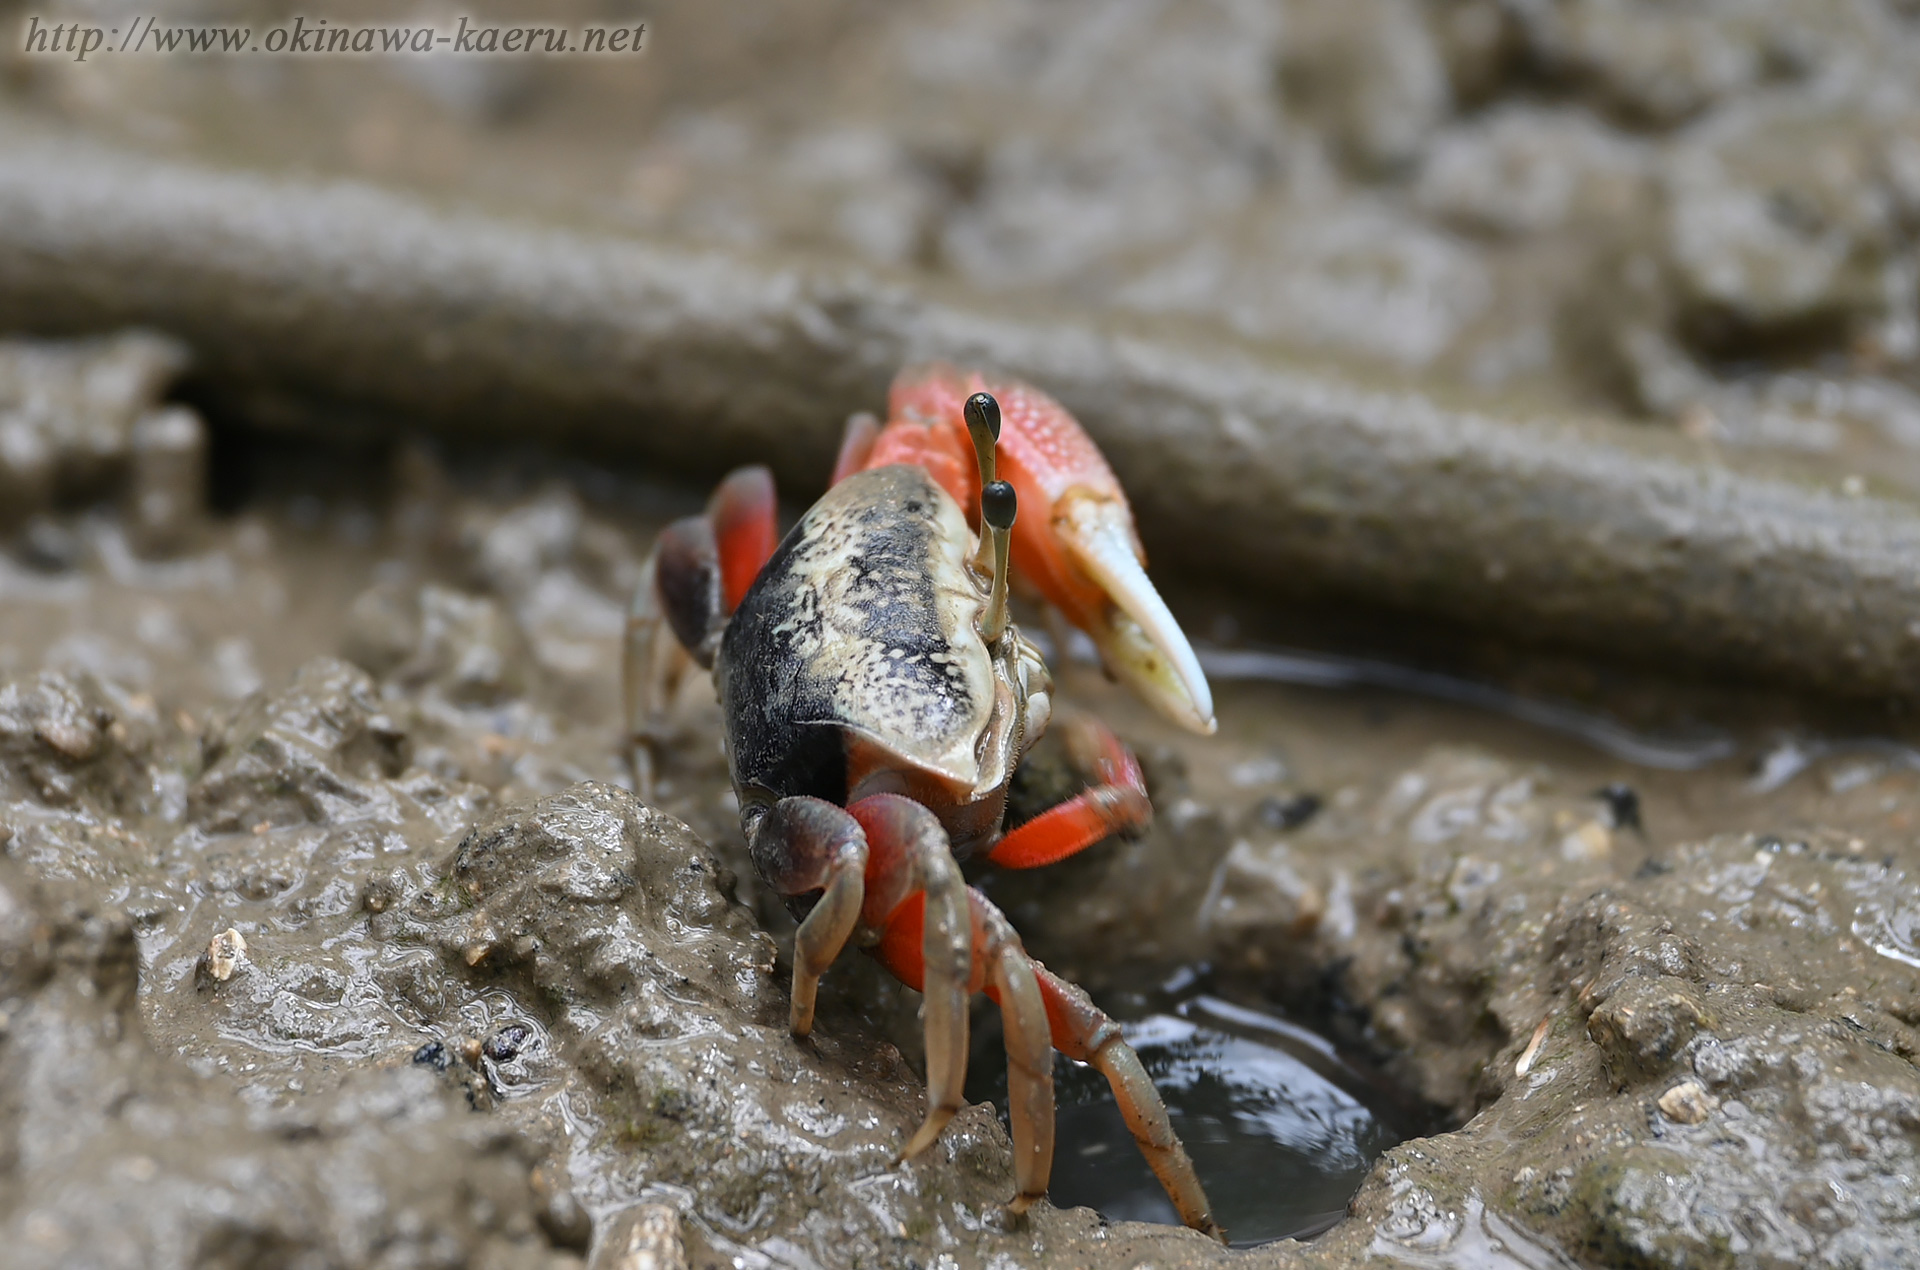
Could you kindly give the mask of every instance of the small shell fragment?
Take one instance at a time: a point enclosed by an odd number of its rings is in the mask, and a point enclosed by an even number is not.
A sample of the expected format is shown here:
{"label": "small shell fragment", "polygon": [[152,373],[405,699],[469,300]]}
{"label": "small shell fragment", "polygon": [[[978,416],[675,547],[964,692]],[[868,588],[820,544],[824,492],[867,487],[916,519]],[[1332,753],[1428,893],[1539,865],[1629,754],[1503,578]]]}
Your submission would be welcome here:
{"label": "small shell fragment", "polygon": [[247,946],[245,939],[237,929],[230,928],[213,936],[207,948],[206,957],[207,972],[215,982],[227,982],[246,958]]}
{"label": "small shell fragment", "polygon": [[679,1212],[670,1205],[654,1202],[640,1204],[617,1216],[612,1234],[591,1262],[592,1270],[686,1270],[689,1264]]}
{"label": "small shell fragment", "polygon": [[1523,1078],[1527,1076],[1548,1034],[1552,1018],[1550,1014],[1540,1021],[1515,1066],[1515,1076]]}
{"label": "small shell fragment", "polygon": [[34,734],[41,742],[69,760],[80,762],[91,758],[99,749],[101,736],[99,728],[61,720],[44,720],[35,725]]}

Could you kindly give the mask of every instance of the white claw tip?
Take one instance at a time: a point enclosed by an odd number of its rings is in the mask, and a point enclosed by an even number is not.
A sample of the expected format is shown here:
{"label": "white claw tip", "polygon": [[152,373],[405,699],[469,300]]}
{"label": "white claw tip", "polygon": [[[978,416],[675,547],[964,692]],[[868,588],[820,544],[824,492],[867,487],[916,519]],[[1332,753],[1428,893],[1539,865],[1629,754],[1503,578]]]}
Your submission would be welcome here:
{"label": "white claw tip", "polygon": [[1212,735],[1217,728],[1210,688],[1192,646],[1146,574],[1135,552],[1124,509],[1117,503],[1096,498],[1069,498],[1063,505],[1061,538],[1083,569],[1107,592],[1115,604],[1106,629],[1090,631],[1111,671],[1169,719],[1200,735]]}

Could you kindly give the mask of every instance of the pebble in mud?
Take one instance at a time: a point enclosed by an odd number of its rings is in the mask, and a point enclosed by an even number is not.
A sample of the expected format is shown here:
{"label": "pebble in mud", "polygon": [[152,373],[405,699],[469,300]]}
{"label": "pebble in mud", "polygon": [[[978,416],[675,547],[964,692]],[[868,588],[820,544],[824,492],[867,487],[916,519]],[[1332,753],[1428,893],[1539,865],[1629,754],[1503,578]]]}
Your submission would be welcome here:
{"label": "pebble in mud", "polygon": [[127,707],[139,704],[90,676],[45,672],[31,679],[14,680],[0,687],[0,790],[63,807],[85,799],[128,811],[151,802],[153,790],[141,773],[139,760],[145,757],[152,714]]}
{"label": "pebble in mud", "polygon": [[1668,1068],[1699,1031],[1711,1027],[1711,1014],[1696,989],[1685,981],[1663,977],[1649,980],[1633,980],[1612,993],[1588,1018],[1587,1033],[1623,1071],[1651,1075]]}
{"label": "pebble in mud", "polygon": [[487,1038],[482,1047],[485,1056],[497,1062],[505,1062],[513,1060],[533,1036],[533,1028],[515,1023],[501,1029]]}
{"label": "pebble in mud", "polygon": [[1669,1119],[1681,1124],[1696,1125],[1705,1121],[1716,1105],[1716,1101],[1697,1080],[1689,1079],[1675,1085],[1662,1094],[1657,1101],[1660,1112]]}

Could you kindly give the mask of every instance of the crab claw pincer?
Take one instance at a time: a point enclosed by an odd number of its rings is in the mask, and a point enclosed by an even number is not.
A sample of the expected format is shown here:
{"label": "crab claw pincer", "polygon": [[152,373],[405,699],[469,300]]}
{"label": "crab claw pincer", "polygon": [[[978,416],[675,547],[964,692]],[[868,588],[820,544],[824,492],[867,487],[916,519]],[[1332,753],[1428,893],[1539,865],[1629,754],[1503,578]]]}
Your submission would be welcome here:
{"label": "crab claw pincer", "polygon": [[[1097,447],[1063,406],[1043,392],[1019,382],[995,380],[937,363],[904,370],[890,391],[889,424],[945,425],[972,458],[964,407],[972,393],[991,392],[999,407],[998,475],[1015,486],[1023,513],[1011,531],[1014,576],[1049,601],[1094,641],[1109,672],[1169,719],[1202,735],[1216,730],[1211,691],[1193,648],[1145,572],[1145,559],[1123,489]],[[969,462],[951,462],[942,470],[928,466],[943,485],[973,477]],[[949,489],[964,508],[978,506],[976,488]],[[871,462],[888,462],[891,456],[876,452]],[[884,437],[877,450],[890,449]]]}
{"label": "crab claw pincer", "polygon": [[1101,587],[1111,602],[1082,626],[1098,647],[1105,664],[1119,680],[1171,720],[1199,734],[1212,734],[1217,728],[1209,686],[1189,641],[1147,576],[1131,532],[1131,518],[1125,506],[1075,490],[1054,509],[1054,530],[1063,548],[1084,573]]}

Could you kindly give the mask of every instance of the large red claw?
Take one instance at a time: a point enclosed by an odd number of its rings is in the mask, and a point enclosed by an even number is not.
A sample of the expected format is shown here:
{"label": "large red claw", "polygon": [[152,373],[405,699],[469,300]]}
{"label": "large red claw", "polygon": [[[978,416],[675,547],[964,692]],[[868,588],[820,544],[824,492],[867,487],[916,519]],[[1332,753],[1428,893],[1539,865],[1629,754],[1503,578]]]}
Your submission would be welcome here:
{"label": "large red claw", "polygon": [[[901,424],[947,424],[950,453],[971,455],[963,410],[967,398],[975,392],[990,391],[999,403],[1002,423],[997,450],[1000,477],[1014,484],[1022,511],[1012,530],[1013,570],[1096,642],[1108,670],[1169,719],[1199,733],[1211,735],[1216,726],[1210,689],[1191,646],[1149,578],[1126,496],[1100,451],[1073,417],[1049,395],[1017,381],[999,381],[939,363],[904,370],[891,386],[888,431]],[[952,477],[942,480],[972,516],[978,508],[978,478],[969,471],[965,489],[954,489]]]}

